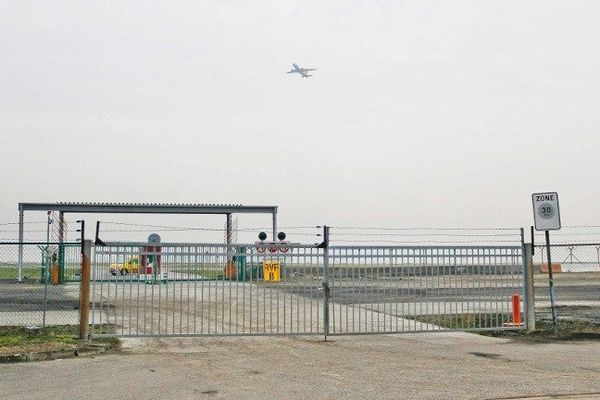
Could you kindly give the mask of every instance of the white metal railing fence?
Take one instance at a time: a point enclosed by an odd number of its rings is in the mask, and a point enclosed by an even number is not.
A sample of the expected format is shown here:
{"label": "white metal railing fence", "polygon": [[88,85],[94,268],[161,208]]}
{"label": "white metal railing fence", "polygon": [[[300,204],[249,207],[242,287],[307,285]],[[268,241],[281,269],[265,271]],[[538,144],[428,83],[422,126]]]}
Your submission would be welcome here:
{"label": "white metal railing fence", "polygon": [[320,335],[415,332],[449,329],[464,330],[522,329],[512,324],[512,295],[523,295],[523,254],[520,246],[426,246],[416,247],[332,246],[324,249],[313,245],[290,245],[268,249],[256,245],[190,244],[163,244],[158,247],[142,243],[114,243],[107,246],[94,246],[92,261],[91,305],[92,335],[141,336],[228,335]]}
{"label": "white metal railing fence", "polygon": [[521,247],[498,246],[476,247],[461,246],[419,247],[368,247],[349,246],[330,248],[331,280],[331,334],[366,333],[393,333],[450,329],[463,330],[489,330],[522,328],[513,325],[512,308],[513,295],[518,294],[521,300],[523,295],[523,255]]}
{"label": "white metal railing fence", "polygon": [[[164,244],[158,247],[147,246],[143,244],[95,246],[92,267],[91,301],[92,335],[98,335],[98,325],[102,332],[113,330],[115,335],[126,336],[200,335],[244,335],[323,334],[322,314],[324,300],[320,290],[322,283],[322,251],[312,246],[293,246],[273,252],[252,245],[192,244]],[[132,267],[125,273],[113,273],[126,265],[137,264],[137,268]]]}

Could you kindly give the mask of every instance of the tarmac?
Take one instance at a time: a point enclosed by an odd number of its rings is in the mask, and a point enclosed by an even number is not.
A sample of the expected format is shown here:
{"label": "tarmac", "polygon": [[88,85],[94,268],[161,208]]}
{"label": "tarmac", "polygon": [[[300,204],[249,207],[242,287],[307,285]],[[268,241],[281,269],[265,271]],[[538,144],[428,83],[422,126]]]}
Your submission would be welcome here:
{"label": "tarmac", "polygon": [[[114,326],[118,335],[184,335],[281,334],[306,334],[323,335],[323,299],[297,290],[294,294],[277,286],[256,285],[245,282],[182,282],[148,285],[136,282],[123,285],[112,283],[98,283],[92,287],[95,305],[90,315],[96,323]],[[372,310],[367,308],[341,304],[329,304],[331,332],[342,333],[439,330],[438,326],[420,322],[392,312],[394,308],[390,304]]]}
{"label": "tarmac", "polygon": [[581,341],[542,343],[521,342],[457,332],[439,332],[414,334],[333,337],[326,342],[316,337],[235,337],[144,339],[124,339],[122,353],[51,361],[0,365],[0,391],[5,399],[45,399],[68,398],[97,399],[266,399],[505,399],[525,398],[546,399],[600,399],[600,343],[596,341]]}

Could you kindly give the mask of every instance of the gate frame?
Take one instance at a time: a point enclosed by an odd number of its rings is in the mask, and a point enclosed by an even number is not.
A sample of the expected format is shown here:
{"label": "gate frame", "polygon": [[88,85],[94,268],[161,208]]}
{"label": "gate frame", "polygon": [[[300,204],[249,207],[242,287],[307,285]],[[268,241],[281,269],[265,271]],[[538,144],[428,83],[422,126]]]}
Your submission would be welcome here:
{"label": "gate frame", "polygon": [[[523,274],[520,290],[524,295],[524,302],[525,322],[524,326],[499,326],[491,328],[447,328],[433,331],[475,331],[535,329],[535,323],[530,320],[535,318],[533,307],[533,283],[529,276],[531,255],[531,245],[523,243],[521,247],[517,246],[337,246],[333,248],[346,248],[383,249],[387,248],[404,249],[452,249],[463,248],[468,249],[472,248],[483,249],[487,248],[494,249],[521,250],[521,261],[513,265],[520,268],[518,273]],[[323,248],[323,253],[317,252],[314,257],[322,258],[322,279],[321,284],[323,291],[322,300],[316,299],[323,302],[322,330],[317,328],[317,332],[298,332],[294,333],[276,332],[209,333],[208,335],[227,336],[246,336],[311,335],[323,335],[326,341],[328,336],[341,335],[372,334],[390,334],[426,332],[422,330],[392,331],[385,330],[376,332],[367,331],[351,332],[331,332],[330,305],[336,304],[335,300],[332,301],[331,290],[330,249],[329,242],[328,227],[324,227],[324,242],[319,245],[301,245],[301,248]],[[81,292],[82,296],[80,325],[82,328],[80,337],[90,337],[89,331],[83,331],[84,321],[89,321],[89,306],[90,280],[91,270],[82,266]],[[82,264],[91,258],[91,241],[86,240],[82,248],[84,255],[82,259]],[[206,336],[206,333],[180,333],[167,336]],[[196,243],[195,245],[214,246],[224,246],[228,250],[231,245],[215,243]],[[175,245],[194,245],[190,243],[164,243],[163,246]],[[131,335],[134,336],[165,336],[160,334],[153,334]],[[141,243],[127,243],[131,245],[137,246]],[[398,318],[404,318],[404,315],[397,315]],[[83,297],[87,293],[87,302]],[[116,242],[108,245],[118,245]],[[242,246],[253,246],[246,244]],[[111,336],[122,336],[117,334]]]}

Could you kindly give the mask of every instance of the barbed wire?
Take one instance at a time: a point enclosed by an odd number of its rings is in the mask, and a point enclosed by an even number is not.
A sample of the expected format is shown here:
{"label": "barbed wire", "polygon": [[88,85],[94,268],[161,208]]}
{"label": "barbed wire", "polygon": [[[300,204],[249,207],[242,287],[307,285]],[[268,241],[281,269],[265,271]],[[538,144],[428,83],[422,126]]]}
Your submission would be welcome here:
{"label": "barbed wire", "polygon": [[[519,237],[520,233],[506,234],[489,234],[485,233],[479,234],[432,233],[373,233],[356,232],[352,233],[330,233],[331,237],[466,237]],[[154,229],[157,232],[191,232],[195,231],[214,232],[224,232],[224,229],[210,228],[200,228],[184,227],[180,228],[170,227],[172,228]],[[579,232],[575,233],[559,232],[553,232],[553,236],[573,237],[596,236],[600,236],[600,232]],[[102,233],[133,233],[148,232],[148,229],[102,229]],[[320,235],[320,233],[311,233],[291,231],[286,229],[287,234],[301,236],[313,236]],[[47,233],[46,229],[32,229],[34,230],[25,229],[24,233]],[[0,233],[18,233],[18,230],[10,229],[0,229]],[[256,232],[259,230],[247,229],[242,230],[238,230],[238,232]],[[535,233],[535,237],[543,237],[544,233]]]}
{"label": "barbed wire", "polygon": [[505,243],[520,243],[520,241],[514,240],[492,240],[484,241],[462,240],[443,241],[437,240],[427,241],[429,240],[415,241],[409,241],[387,240],[365,240],[361,239],[351,240],[337,240],[333,239],[329,242],[346,243],[380,243],[403,244],[454,244],[459,243],[464,244],[475,243],[482,244]]}
{"label": "barbed wire", "polygon": [[[101,223],[108,224],[122,225],[126,226],[149,227],[158,228],[172,230],[192,230],[224,232],[227,229],[223,228],[203,228],[199,227],[179,226],[162,225],[154,224],[145,224],[129,223],[110,221],[100,221]],[[238,231],[246,231],[269,230],[273,227],[249,227],[247,228],[239,228]],[[278,229],[312,229],[317,228],[314,226],[282,226]]]}
{"label": "barbed wire", "polygon": [[365,236],[380,237],[384,236],[401,237],[520,237],[520,233],[502,234],[489,234],[485,233],[479,234],[466,234],[444,233],[363,233],[358,232],[354,233],[331,233],[330,235],[335,237],[340,236]]}
{"label": "barbed wire", "polygon": [[[395,230],[399,231],[422,230],[454,230],[458,231],[463,230],[467,231],[472,230],[487,230],[491,231],[504,230],[518,230],[522,227],[435,227],[431,226],[419,227],[388,227],[366,226],[329,226],[333,229],[356,230]],[[99,221],[103,223],[111,224],[135,226],[158,227],[163,227],[166,225],[154,224],[129,223],[116,221]],[[600,225],[565,225],[560,229],[598,228],[600,228]],[[320,228],[323,226],[317,225],[305,225],[303,226],[287,226],[288,229],[309,229]],[[42,221],[23,221],[23,225],[34,224],[47,224],[46,220]],[[19,225],[19,222],[0,222],[0,226],[5,225]],[[273,227],[256,227],[254,228],[246,228],[249,229],[270,229]],[[74,219],[69,221],[74,223]],[[177,226],[177,228],[181,228],[181,226]]]}
{"label": "barbed wire", "polygon": [[[598,232],[580,232],[574,233],[558,232],[554,232],[553,231],[552,236],[585,236],[596,235],[600,235],[600,231]],[[546,234],[542,233],[534,233],[535,236],[542,236],[542,237]]]}
{"label": "barbed wire", "polygon": [[[48,231],[44,229],[45,230],[24,230],[25,233],[45,233]],[[17,233],[20,231],[18,230],[0,230],[0,232],[5,233]]]}
{"label": "barbed wire", "polygon": [[511,231],[516,230],[518,231],[522,228],[514,227],[499,227],[495,228],[475,227],[392,227],[354,226],[331,226],[330,229],[353,230],[370,230],[393,231],[415,231],[419,230],[442,231]]}
{"label": "barbed wire", "polygon": [[[47,221],[24,221],[23,223],[24,225],[33,224],[47,224]],[[19,222],[8,222],[4,223],[0,223],[0,226],[15,225],[19,225]]]}

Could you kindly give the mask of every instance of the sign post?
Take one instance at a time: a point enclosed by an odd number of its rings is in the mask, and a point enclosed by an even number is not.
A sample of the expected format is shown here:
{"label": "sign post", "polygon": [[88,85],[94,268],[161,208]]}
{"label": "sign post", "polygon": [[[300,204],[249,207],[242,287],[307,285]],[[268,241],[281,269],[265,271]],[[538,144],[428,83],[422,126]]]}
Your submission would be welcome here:
{"label": "sign post", "polygon": [[547,255],[548,271],[550,294],[552,321],[554,330],[556,330],[555,290],[554,287],[551,255],[550,238],[549,230],[558,230],[561,228],[560,213],[558,195],[556,192],[548,192],[544,193],[534,193],[532,196],[533,209],[534,215],[535,229],[539,231],[545,231],[545,235],[547,251]]}

